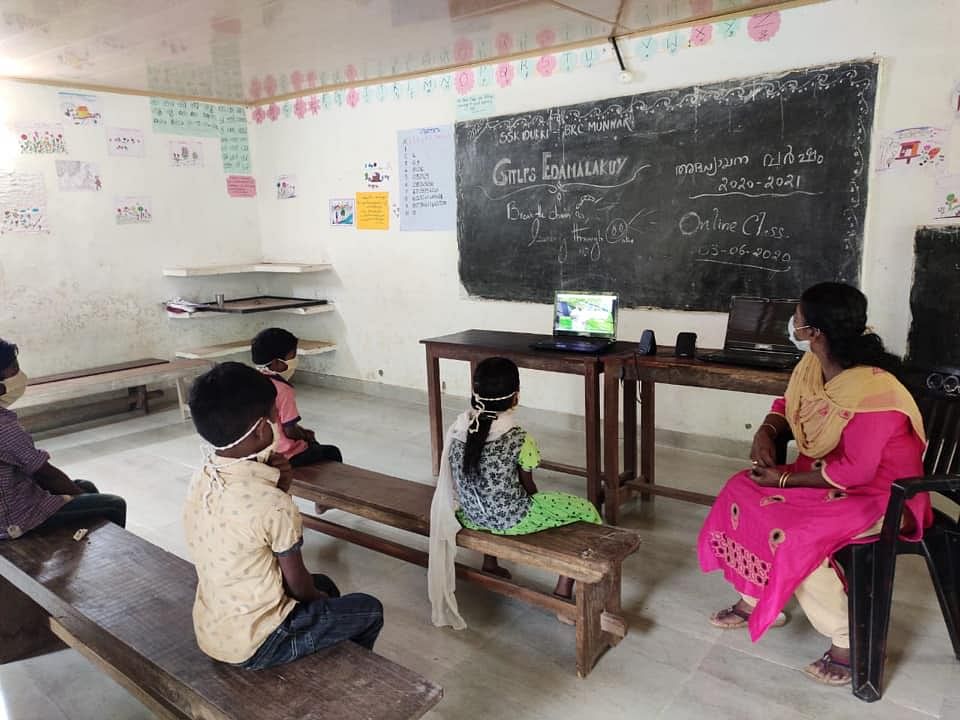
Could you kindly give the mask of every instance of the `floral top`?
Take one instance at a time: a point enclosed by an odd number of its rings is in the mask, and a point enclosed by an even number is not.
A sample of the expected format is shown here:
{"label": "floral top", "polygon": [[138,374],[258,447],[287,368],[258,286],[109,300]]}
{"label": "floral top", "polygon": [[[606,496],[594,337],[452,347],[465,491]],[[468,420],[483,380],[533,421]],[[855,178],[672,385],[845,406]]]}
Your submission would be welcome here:
{"label": "floral top", "polygon": [[496,439],[485,444],[476,470],[465,473],[462,466],[466,443],[454,438],[451,442],[449,450],[449,461],[461,511],[470,522],[478,526],[494,530],[506,530],[517,524],[529,511],[532,500],[518,478],[518,467],[528,471],[540,465],[540,453],[534,438],[520,427],[514,427]]}

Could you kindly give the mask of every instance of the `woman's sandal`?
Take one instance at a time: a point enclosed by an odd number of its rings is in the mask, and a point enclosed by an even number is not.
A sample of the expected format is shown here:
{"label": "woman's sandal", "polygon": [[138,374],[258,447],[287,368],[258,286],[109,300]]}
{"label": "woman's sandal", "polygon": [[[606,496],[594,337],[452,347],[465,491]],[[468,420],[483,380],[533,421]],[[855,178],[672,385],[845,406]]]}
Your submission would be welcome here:
{"label": "woman's sandal", "polygon": [[[722,609],[709,618],[710,623],[715,627],[726,630],[740,629],[747,626],[749,620],[750,614],[738,609],[736,604],[728,608]],[[779,612],[772,626],[773,627],[781,627],[786,624],[787,620],[785,613]],[[729,623],[723,621],[735,615],[740,620],[737,622]]]}
{"label": "woman's sandal", "polygon": [[[842,686],[850,683],[852,675],[850,664],[838,661],[828,651],[818,660],[804,668],[804,673],[815,680],[823,684],[831,686]],[[845,677],[833,677],[827,673],[836,672],[837,669],[845,672]]]}

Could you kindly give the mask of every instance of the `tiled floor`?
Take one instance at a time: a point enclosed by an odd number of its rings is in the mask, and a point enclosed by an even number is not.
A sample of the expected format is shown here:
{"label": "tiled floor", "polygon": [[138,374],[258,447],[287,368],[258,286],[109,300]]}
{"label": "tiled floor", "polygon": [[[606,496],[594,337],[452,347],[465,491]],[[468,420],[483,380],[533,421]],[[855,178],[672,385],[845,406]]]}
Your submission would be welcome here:
{"label": "tiled floor", "polygon": [[[376,651],[442,684],[446,695],[429,718],[575,718],[579,720],[669,718],[821,720],[829,718],[887,718],[898,720],[960,717],[960,664],[955,660],[922,560],[901,557],[898,568],[886,696],[872,706],[856,700],[847,689],[826,688],[810,681],[798,670],[827,647],[793,604],[787,626],[771,631],[755,646],[743,632],[714,630],[706,621],[707,614],[735,598],[720,577],[700,574],[693,545],[706,508],[659,498],[655,510],[628,508],[623,524],[641,531],[644,543],[624,566],[624,607],[632,630],[622,644],[606,655],[586,681],[574,674],[574,631],[542,611],[462,584],[457,595],[470,627],[460,632],[432,628],[423,569],[308,531],[304,553],[309,567],[330,574],[344,590],[363,590],[380,596],[386,608],[386,625]],[[102,490],[125,495],[129,505],[129,529],[178,554],[185,555],[179,509],[192,468],[200,461],[199,440],[174,410],[38,438],[72,476],[94,480]],[[300,389],[300,406],[306,422],[324,440],[339,444],[348,462],[418,481],[431,482],[425,406],[309,387]],[[152,717],[134,699],[71,650],[0,667],[0,720],[138,720]],[[743,466],[741,461],[660,447],[656,458],[660,481],[715,491],[729,474]],[[578,433],[556,430],[556,418],[521,409],[521,416],[551,459],[580,463],[583,443]],[[583,493],[575,478],[544,472],[537,474],[539,487]],[[514,574],[549,588],[552,577],[518,568]],[[405,535],[404,539],[425,548],[424,540]]]}

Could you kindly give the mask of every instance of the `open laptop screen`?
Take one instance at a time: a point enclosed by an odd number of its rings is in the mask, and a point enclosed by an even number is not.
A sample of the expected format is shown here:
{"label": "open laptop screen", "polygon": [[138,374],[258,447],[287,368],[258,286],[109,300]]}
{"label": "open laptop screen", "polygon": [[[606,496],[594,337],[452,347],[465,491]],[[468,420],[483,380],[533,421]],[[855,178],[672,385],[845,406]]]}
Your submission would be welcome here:
{"label": "open laptop screen", "polygon": [[725,341],[725,350],[769,351],[796,354],[797,350],[789,338],[787,327],[788,321],[795,311],[798,300],[775,300],[760,298],[734,297],[731,302]]}
{"label": "open laptop screen", "polygon": [[569,335],[615,339],[618,296],[613,294],[572,292],[556,292],[554,330],[555,335]]}

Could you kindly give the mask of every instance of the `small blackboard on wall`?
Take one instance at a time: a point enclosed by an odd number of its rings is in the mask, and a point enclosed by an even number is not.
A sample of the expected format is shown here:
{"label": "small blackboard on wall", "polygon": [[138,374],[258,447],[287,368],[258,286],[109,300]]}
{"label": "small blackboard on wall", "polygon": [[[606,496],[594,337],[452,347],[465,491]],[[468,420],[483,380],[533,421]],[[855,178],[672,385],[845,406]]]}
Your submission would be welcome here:
{"label": "small blackboard on wall", "polygon": [[826,279],[859,283],[877,63],[864,61],[603,100],[456,124],[459,274],[469,295],[519,301],[551,302],[556,289],[618,292],[622,305],[725,311],[732,295],[796,297],[808,286]]}
{"label": "small blackboard on wall", "polygon": [[914,273],[910,299],[912,317],[908,340],[908,363],[923,368],[946,367],[960,368],[960,226],[920,227],[915,236]]}

